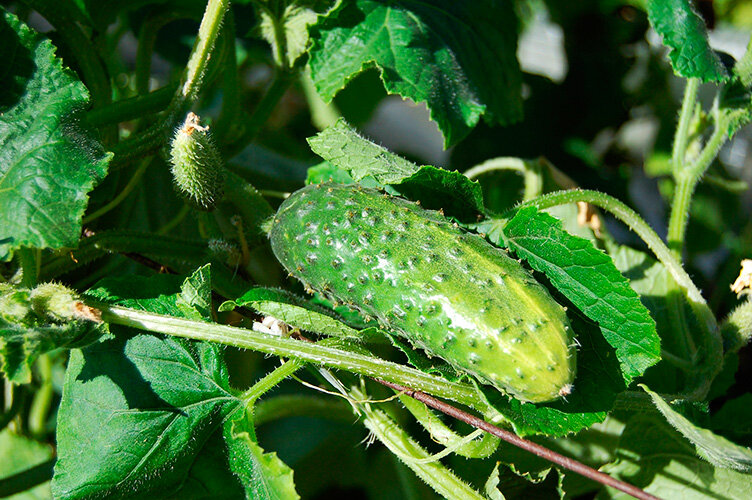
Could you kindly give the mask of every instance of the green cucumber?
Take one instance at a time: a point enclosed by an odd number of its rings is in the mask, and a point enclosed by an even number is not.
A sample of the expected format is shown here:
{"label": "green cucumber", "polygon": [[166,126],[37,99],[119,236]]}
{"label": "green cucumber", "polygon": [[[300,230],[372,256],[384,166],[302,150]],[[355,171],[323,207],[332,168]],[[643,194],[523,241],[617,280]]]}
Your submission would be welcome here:
{"label": "green cucumber", "polygon": [[575,373],[575,345],[565,311],[533,276],[504,251],[493,246],[477,235],[465,232],[438,213],[426,210],[411,202],[354,185],[320,184],[306,187],[292,194],[279,208],[270,232],[272,249],[283,266],[310,290],[315,289],[334,301],[348,304],[377,319],[384,326],[427,352],[523,401],[546,402],[570,394]]}

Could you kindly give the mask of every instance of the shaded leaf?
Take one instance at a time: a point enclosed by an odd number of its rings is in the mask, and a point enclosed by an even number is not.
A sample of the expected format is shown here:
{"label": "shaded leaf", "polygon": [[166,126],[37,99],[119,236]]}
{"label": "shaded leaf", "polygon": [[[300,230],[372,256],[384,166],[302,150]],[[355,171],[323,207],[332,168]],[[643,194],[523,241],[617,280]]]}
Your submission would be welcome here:
{"label": "shaded leaf", "polygon": [[722,88],[719,108],[726,121],[726,125],[729,136],[732,135],[752,120],[752,40],[750,40],[744,55],[733,67],[731,80]]}
{"label": "shaded leaf", "polygon": [[709,44],[705,24],[700,15],[695,12],[689,0],[650,0],[648,4],[648,15],[651,24],[658,34],[663,37],[663,43],[670,49],[669,56],[674,71],[677,75],[687,78],[698,78],[705,82],[726,80],[728,75],[720,59],[711,48]]}
{"label": "shaded leaf", "polygon": [[345,2],[314,27],[310,64],[312,77],[318,92],[328,102],[355,76],[372,66],[378,69],[387,92],[425,103],[444,136],[446,146],[454,144],[468,134],[482,116],[490,123],[508,124],[521,118],[521,75],[516,56],[518,23],[511,1],[480,0],[459,3],[445,0],[427,3],[405,0],[386,3],[370,0],[357,0],[352,2]]}
{"label": "shaded leaf", "polygon": [[0,56],[8,69],[0,86],[0,229],[0,260],[7,259],[14,250],[22,246],[41,248],[75,247],[81,234],[81,220],[88,201],[88,192],[104,178],[111,155],[105,153],[91,132],[81,129],[79,115],[88,106],[89,94],[83,84],[63,65],[50,41],[37,34],[11,14],[3,11],[0,21]]}
{"label": "shaded leaf", "polygon": [[738,470],[744,472],[752,472],[752,450],[738,445],[708,430],[697,426],[675,410],[657,394],[642,384],[643,389],[649,394],[653,402],[670,424],[695,446],[697,454],[715,466]]}
{"label": "shaded leaf", "polygon": [[588,317],[599,324],[604,337],[615,350],[626,384],[641,375],[647,368],[660,360],[660,340],[656,332],[655,322],[628,282],[616,268],[610,257],[594,247],[590,241],[569,234],[562,230],[560,221],[532,207],[520,209],[503,228],[504,243],[516,254],[526,260],[533,269],[544,273],[554,286]]}
{"label": "shaded leaf", "polygon": [[247,418],[236,420],[228,420],[224,428],[225,438],[228,445],[230,464],[233,471],[241,480],[245,487],[246,498],[257,500],[284,500],[300,498],[295,489],[293,478],[293,471],[279,459],[276,453],[266,453],[259,445],[254,431]]}
{"label": "shaded leaf", "polygon": [[[9,429],[4,429],[0,434],[0,481],[4,478],[8,477],[40,464],[53,457],[54,451],[50,445],[38,442],[24,436],[17,434]],[[49,480],[15,495],[10,496],[10,500],[45,500],[51,498],[50,485]]]}
{"label": "shaded leaf", "polygon": [[[601,471],[628,482],[656,496],[669,499],[678,498],[685,500],[704,500],[708,498],[747,498],[752,492],[752,482],[749,475],[728,469],[718,468],[696,456],[694,447],[686,439],[673,429],[658,416],[643,414],[634,417],[629,421],[621,438],[616,461],[601,467]],[[602,491],[598,498],[632,498],[626,494],[609,488]]]}

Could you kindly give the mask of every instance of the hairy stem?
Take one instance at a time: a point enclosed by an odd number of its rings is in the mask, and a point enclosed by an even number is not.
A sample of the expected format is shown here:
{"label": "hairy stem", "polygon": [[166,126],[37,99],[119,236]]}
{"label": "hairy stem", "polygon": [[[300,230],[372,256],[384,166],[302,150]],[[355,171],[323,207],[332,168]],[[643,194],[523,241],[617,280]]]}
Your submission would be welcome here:
{"label": "hairy stem", "polygon": [[90,110],[86,115],[86,122],[90,125],[95,127],[137,119],[149,114],[156,113],[166,108],[175,92],[178,84],[169,84],[165,86],[146,94],[136,96],[114,102],[102,107]]}
{"label": "hairy stem", "polygon": [[451,382],[415,369],[369,356],[355,353],[319,344],[312,344],[288,338],[277,337],[251,330],[204,322],[188,320],[120,307],[92,302],[91,305],[102,310],[103,319],[108,322],[150,331],[191,339],[215,342],[283,357],[290,358],[373,377],[406,384],[474,408],[481,412],[487,410],[486,405],[478,396],[476,390],[469,384]]}
{"label": "hairy stem", "polygon": [[285,379],[293,374],[305,365],[305,363],[296,359],[292,359],[287,361],[266,375],[240,396],[241,400],[246,407],[253,405],[256,400],[264,394],[276,386]]}
{"label": "hairy stem", "polygon": [[[423,459],[429,458],[429,454],[417,443],[391,418],[384,412],[372,408],[370,404],[359,405],[364,413],[364,425],[394,454],[419,477],[435,490],[438,494],[445,498],[462,500],[469,499],[484,499],[481,495],[439,462],[435,461],[424,463]],[[365,394],[353,389],[352,394],[356,399],[367,399]]]}
{"label": "hairy stem", "polygon": [[686,83],[682,106],[672,148],[672,168],[675,174],[683,170],[689,136],[689,128],[694,114],[695,108],[696,97],[699,86],[699,79],[695,78],[690,78]]}
{"label": "hairy stem", "polygon": [[220,30],[224,16],[229,7],[229,0],[209,0],[199,28],[198,35],[196,39],[180,86],[173,101],[177,113],[184,105],[193,103],[198,96],[210,56]]}

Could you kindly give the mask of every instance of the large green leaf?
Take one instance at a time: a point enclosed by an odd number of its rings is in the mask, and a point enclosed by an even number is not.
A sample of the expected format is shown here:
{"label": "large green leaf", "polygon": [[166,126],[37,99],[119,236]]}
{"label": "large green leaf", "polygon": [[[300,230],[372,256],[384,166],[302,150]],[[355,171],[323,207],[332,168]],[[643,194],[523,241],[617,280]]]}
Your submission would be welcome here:
{"label": "large green leaf", "polygon": [[508,124],[521,118],[521,75],[516,56],[518,22],[511,2],[504,0],[476,0],[471,2],[398,0],[389,2],[370,0],[345,2],[314,27],[310,64],[312,77],[319,94],[328,102],[355,76],[369,67],[378,67],[387,92],[425,103],[444,136],[446,145],[454,144],[466,136],[483,115],[488,122]]}
{"label": "large green leaf", "polygon": [[[736,499],[747,498],[752,494],[752,482],[749,475],[733,470],[718,468],[696,456],[694,446],[662,420],[660,416],[644,414],[633,417],[628,423],[622,436],[617,454],[617,460],[601,468],[604,472],[635,485],[660,498],[690,500],[704,500],[710,498]],[[603,491],[603,497],[624,499],[632,497],[624,493],[610,489]]]}
{"label": "large green leaf", "polygon": [[628,282],[617,269],[609,256],[595,248],[590,241],[569,234],[562,230],[560,221],[532,207],[520,209],[502,229],[505,245],[529,263],[532,268],[545,274],[555,288],[565,296],[590,319],[597,322],[606,340],[614,348],[627,386],[635,377],[642,375],[646,369],[660,360],[660,340],[656,332],[655,322],[635,291],[631,289]]}
{"label": "large green leaf", "polygon": [[656,406],[670,424],[695,446],[697,454],[715,466],[738,470],[747,473],[752,472],[752,450],[738,445],[708,430],[697,426],[681,414],[676,411],[657,394],[643,386],[644,390],[648,393]]}
{"label": "large green leaf", "polygon": [[727,79],[728,75],[720,59],[710,47],[704,21],[693,9],[690,0],[649,0],[648,5],[648,13],[650,22],[653,27],[663,38],[663,42],[670,50],[669,57],[675,73],[686,78],[698,78],[705,82],[712,81],[723,81]]}
{"label": "large green leaf", "polygon": [[[251,482],[233,475],[236,465],[231,468],[229,450],[233,445],[225,433],[230,417],[243,406],[229,386],[228,375],[220,345],[144,334],[125,327],[112,326],[115,337],[71,354],[58,419],[58,459],[53,480],[53,491],[56,498],[78,498],[96,496],[150,495],[185,498],[238,498],[243,490],[265,481],[265,472],[245,463]],[[172,316],[208,320],[211,292],[208,267],[203,267],[183,281],[173,275],[158,275],[148,278],[134,276],[103,280],[87,295],[101,301]]]}
{"label": "large green leaf", "polygon": [[88,104],[89,95],[83,84],[63,65],[50,41],[37,34],[12,15],[4,11],[0,20],[0,55],[5,67],[0,84],[0,260],[7,259],[12,251],[22,246],[41,248],[75,247],[81,232],[81,220],[88,201],[87,193],[105,176],[110,155],[104,154],[101,146],[90,132],[81,128],[79,116]]}

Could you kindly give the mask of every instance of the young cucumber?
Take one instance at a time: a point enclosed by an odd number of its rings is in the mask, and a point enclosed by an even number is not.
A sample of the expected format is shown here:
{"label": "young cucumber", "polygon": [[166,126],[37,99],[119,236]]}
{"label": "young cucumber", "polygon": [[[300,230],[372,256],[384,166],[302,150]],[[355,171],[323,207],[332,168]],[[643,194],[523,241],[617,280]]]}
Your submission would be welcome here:
{"label": "young cucumber", "polygon": [[479,236],[464,232],[437,213],[426,210],[408,201],[351,185],[321,184],[306,187],[292,194],[278,209],[270,234],[273,251],[285,268],[308,288],[318,290],[333,300],[352,305],[363,313],[377,318],[381,324],[429,353],[523,401],[545,402],[570,394],[575,373],[575,351],[571,330],[564,310],[520,264]]}

